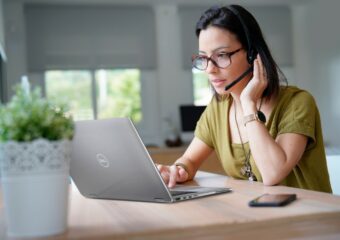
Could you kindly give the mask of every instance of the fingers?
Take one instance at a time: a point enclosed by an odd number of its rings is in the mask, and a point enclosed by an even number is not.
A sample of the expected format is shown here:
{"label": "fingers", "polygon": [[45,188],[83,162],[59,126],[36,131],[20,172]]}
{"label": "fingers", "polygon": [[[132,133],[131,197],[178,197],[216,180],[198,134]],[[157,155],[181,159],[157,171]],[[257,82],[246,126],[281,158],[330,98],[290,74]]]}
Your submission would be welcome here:
{"label": "fingers", "polygon": [[165,166],[160,164],[156,164],[156,166],[160,172],[165,168]]}
{"label": "fingers", "polygon": [[173,165],[169,167],[170,172],[169,175],[169,180],[168,187],[171,188],[175,186],[178,178],[179,178],[179,175],[177,166]]}
{"label": "fingers", "polygon": [[188,178],[189,177],[188,174],[183,168],[175,166],[175,165],[170,166],[166,166],[159,164],[156,165],[164,181],[168,186],[170,188],[172,188],[177,185],[175,184],[178,182],[185,182]]}
{"label": "fingers", "polygon": [[255,58],[253,65],[254,63],[253,78],[254,80],[257,79],[255,80],[259,79],[260,74],[259,71],[260,66],[259,65],[258,58],[259,60],[259,56],[258,54],[256,60]]}
{"label": "fingers", "polygon": [[263,61],[262,63],[262,59],[259,55],[259,63],[261,67],[262,71],[261,72],[261,76],[263,76],[263,78],[266,82],[267,78],[267,74],[266,69],[264,66]]}
{"label": "fingers", "polygon": [[259,54],[258,53],[257,57],[254,62],[254,75],[253,80],[255,84],[257,87],[256,98],[262,97],[261,96],[268,83],[267,77],[266,70],[263,63],[261,58]]}
{"label": "fingers", "polygon": [[254,70],[253,71],[253,76],[251,80],[249,81],[247,85],[243,90],[240,97],[241,98],[242,106],[243,106],[245,110],[249,104],[257,103],[260,98],[262,97],[263,93],[266,88],[268,84],[268,82],[266,70],[261,58],[259,53],[254,61],[253,66]]}
{"label": "fingers", "polygon": [[256,60],[258,67],[259,81],[262,83],[267,83],[267,75],[266,70],[262,61],[262,59],[258,53],[257,58],[257,62]]}
{"label": "fingers", "polygon": [[179,175],[179,180],[178,178],[177,182],[183,182],[187,181],[189,176],[187,171],[184,169],[180,167],[178,171]]}
{"label": "fingers", "polygon": [[168,168],[170,167],[162,165],[160,164],[158,164],[156,165],[161,175],[161,176],[166,184],[168,184],[169,180],[169,172]]}

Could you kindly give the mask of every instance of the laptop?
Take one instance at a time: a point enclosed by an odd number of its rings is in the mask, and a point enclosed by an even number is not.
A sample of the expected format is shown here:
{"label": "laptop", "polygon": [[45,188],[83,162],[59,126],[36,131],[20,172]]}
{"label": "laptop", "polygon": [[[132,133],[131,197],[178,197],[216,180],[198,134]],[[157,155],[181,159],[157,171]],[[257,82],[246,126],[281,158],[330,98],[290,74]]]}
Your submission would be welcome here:
{"label": "laptop", "polygon": [[179,186],[169,189],[163,180],[156,166],[152,160],[139,135],[133,124],[129,118],[115,118],[111,119],[77,121],[75,124],[75,135],[72,142],[72,148],[70,168],[70,174],[73,181],[82,195],[90,198],[122,200],[169,203],[224,193],[230,192],[231,188],[219,188],[192,186]]}

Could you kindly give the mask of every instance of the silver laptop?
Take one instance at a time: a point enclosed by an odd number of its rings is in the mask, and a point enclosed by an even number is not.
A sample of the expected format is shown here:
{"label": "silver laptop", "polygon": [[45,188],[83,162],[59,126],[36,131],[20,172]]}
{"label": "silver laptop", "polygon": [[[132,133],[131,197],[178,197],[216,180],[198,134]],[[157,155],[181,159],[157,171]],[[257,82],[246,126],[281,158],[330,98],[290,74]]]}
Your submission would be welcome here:
{"label": "silver laptop", "polygon": [[159,172],[139,136],[131,120],[127,118],[115,118],[111,119],[78,121],[75,125],[75,135],[73,139],[72,154],[70,169],[71,176],[76,186],[83,195],[90,198],[140,201],[155,202],[163,202],[168,203],[196,198],[206,196],[230,192],[231,188],[216,188],[192,186],[182,186],[169,189],[164,182]]}

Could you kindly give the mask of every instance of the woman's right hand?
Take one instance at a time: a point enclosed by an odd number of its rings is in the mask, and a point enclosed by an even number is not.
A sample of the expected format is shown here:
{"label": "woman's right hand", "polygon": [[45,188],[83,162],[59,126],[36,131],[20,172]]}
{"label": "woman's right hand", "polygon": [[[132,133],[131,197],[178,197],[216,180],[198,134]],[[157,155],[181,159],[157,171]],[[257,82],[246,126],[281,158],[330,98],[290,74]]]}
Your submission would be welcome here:
{"label": "woman's right hand", "polygon": [[172,188],[178,183],[184,182],[188,180],[189,176],[185,169],[179,166],[173,165],[170,166],[166,165],[157,164],[157,167],[164,181],[168,186],[170,188]]}

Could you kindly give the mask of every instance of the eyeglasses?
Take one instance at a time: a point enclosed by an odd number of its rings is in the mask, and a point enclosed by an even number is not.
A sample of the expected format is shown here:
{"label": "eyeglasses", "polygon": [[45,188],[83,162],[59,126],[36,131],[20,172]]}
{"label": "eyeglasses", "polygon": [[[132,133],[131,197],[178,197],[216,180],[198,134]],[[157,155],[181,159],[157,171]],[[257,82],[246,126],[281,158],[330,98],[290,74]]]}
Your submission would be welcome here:
{"label": "eyeglasses", "polygon": [[216,67],[224,69],[228,67],[231,63],[231,56],[240,51],[243,48],[240,48],[236,50],[231,52],[221,52],[212,54],[211,57],[209,57],[201,55],[194,55],[192,58],[192,66],[197,69],[203,71],[207,69],[210,60]]}

